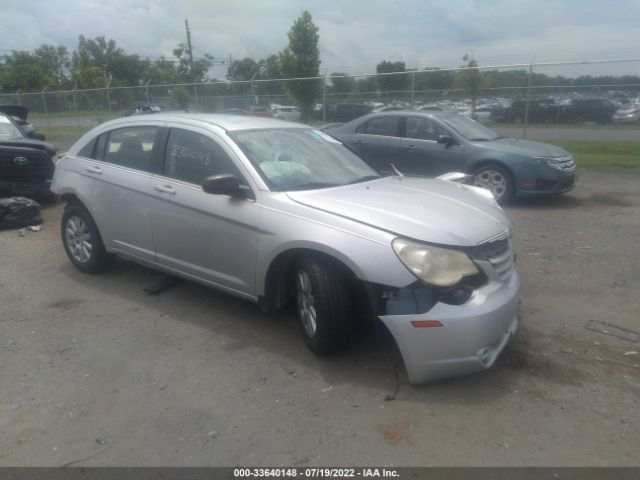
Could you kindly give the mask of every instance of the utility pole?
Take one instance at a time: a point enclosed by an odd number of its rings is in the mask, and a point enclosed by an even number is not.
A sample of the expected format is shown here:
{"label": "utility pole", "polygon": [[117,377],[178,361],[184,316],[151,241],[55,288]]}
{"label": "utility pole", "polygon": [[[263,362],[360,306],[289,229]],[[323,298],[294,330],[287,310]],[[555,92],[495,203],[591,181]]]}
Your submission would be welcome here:
{"label": "utility pole", "polygon": [[190,31],[187,18],[186,20],[185,18],[185,25],[187,40],[188,51],[189,55],[190,69],[191,74],[193,75],[193,57],[191,39]]}

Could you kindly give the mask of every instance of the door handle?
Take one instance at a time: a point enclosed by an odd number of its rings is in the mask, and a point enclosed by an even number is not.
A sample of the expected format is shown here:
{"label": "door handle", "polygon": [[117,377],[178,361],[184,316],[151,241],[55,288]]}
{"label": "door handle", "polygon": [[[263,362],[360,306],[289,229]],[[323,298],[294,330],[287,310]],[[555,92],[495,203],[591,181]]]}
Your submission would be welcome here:
{"label": "door handle", "polygon": [[414,145],[406,145],[402,147],[404,148],[403,149],[412,151],[417,149],[416,148]]}
{"label": "door handle", "polygon": [[172,188],[172,187],[168,185],[164,185],[156,184],[154,187],[155,190],[160,192],[165,193],[172,195],[176,195],[176,190]]}
{"label": "door handle", "polygon": [[103,171],[100,167],[94,166],[88,166],[87,168],[86,166],[86,171],[90,173],[98,174],[102,174],[103,172]]}

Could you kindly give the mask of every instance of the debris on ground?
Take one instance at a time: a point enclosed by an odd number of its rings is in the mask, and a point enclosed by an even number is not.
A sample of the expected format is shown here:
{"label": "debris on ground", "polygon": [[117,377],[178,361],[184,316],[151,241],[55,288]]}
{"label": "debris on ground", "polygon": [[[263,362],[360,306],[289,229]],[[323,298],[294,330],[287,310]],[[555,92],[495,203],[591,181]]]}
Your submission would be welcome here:
{"label": "debris on ground", "polygon": [[638,351],[627,351],[622,355],[626,357],[627,356],[638,355]]}
{"label": "debris on ground", "polygon": [[610,323],[600,321],[588,320],[583,328],[593,331],[633,342],[640,342],[640,332],[633,331]]}
{"label": "debris on ground", "polygon": [[321,392],[324,393],[334,390],[334,387],[333,386],[329,386],[329,387],[322,389]]}
{"label": "debris on ground", "polygon": [[0,198],[0,230],[9,229],[16,229],[40,225],[43,221],[41,214],[41,206],[36,201],[23,197],[9,197],[7,198]]}

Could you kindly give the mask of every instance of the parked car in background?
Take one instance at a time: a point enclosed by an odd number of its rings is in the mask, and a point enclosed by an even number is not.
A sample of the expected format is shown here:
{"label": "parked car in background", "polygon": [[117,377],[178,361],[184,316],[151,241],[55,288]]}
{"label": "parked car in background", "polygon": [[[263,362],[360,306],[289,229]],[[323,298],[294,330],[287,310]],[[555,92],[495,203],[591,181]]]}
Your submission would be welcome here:
{"label": "parked car in background", "polygon": [[229,115],[239,115],[243,116],[249,114],[246,110],[239,108],[225,108],[222,113]]}
{"label": "parked car in background", "polygon": [[569,104],[561,107],[558,118],[560,122],[565,123],[580,124],[584,122],[595,122],[599,124],[607,124],[612,123],[613,117],[617,109],[610,100],[601,98],[580,98],[571,100]]}
{"label": "parked car in background", "polygon": [[385,108],[384,104],[378,104],[374,107],[372,104],[348,103],[343,103],[335,106],[335,109],[332,113],[331,121],[336,122],[347,122],[372,112],[374,108],[380,109]]}
{"label": "parked car in background", "polygon": [[81,137],[57,163],[52,187],[67,203],[61,222],[62,243],[71,263],[81,272],[96,273],[106,268],[115,255],[257,302],[266,311],[281,309],[295,301],[303,339],[312,352],[325,354],[345,347],[360,322],[381,320],[394,335],[412,383],[489,369],[516,331],[520,284],[514,263],[511,221],[486,190],[445,180],[382,176],[329,135],[304,125],[265,118],[194,114],[162,116],[120,119],[102,124]]}
{"label": "parked car in background", "polygon": [[20,105],[0,105],[0,112],[11,117],[13,121],[24,133],[27,137],[43,141],[46,139],[45,135],[36,131],[34,126],[27,120],[29,111],[28,108]]}
{"label": "parked car in background", "polygon": [[480,123],[492,123],[493,121],[492,116],[492,112],[496,109],[502,106],[495,104],[481,104],[476,107],[474,112],[472,116],[474,119]]}
{"label": "parked car in background", "polygon": [[529,108],[527,113],[526,108],[526,100],[516,100],[512,102],[510,106],[504,106],[496,105],[491,111],[490,118],[493,122],[521,124],[525,122],[525,114],[529,123],[557,123],[558,117],[558,113],[557,106],[552,99],[531,99],[529,102]]}
{"label": "parked car in background", "polygon": [[572,189],[575,183],[576,165],[570,153],[558,147],[534,141],[503,137],[484,126],[466,117],[450,112],[419,112],[403,111],[371,114],[334,128],[324,130],[340,141],[380,172],[391,173],[396,169],[406,175],[427,176],[437,176],[447,172],[459,171],[475,175],[475,185],[489,189],[499,202],[506,202],[514,197],[535,196],[564,193]]}
{"label": "parked car in background", "polygon": [[52,194],[50,190],[51,179],[54,171],[54,163],[57,147],[49,143],[36,139],[28,137],[9,115],[0,113],[0,193],[20,195],[38,199],[48,200],[52,198]]}
{"label": "parked car in background", "polygon": [[252,106],[249,111],[249,115],[254,116],[262,117],[266,117],[270,118],[274,116],[274,114],[272,110],[267,106]]}
{"label": "parked car in background", "polygon": [[301,113],[300,109],[296,106],[275,106],[273,110],[273,117],[278,119],[290,121],[299,121],[301,117]]}
{"label": "parked car in background", "polygon": [[139,105],[125,112],[122,116],[132,116],[150,114],[160,113],[164,109],[159,105],[145,104],[143,105]]}
{"label": "parked car in background", "polygon": [[640,123],[640,104],[636,104],[636,105],[621,109],[616,111],[612,119],[613,123]]}

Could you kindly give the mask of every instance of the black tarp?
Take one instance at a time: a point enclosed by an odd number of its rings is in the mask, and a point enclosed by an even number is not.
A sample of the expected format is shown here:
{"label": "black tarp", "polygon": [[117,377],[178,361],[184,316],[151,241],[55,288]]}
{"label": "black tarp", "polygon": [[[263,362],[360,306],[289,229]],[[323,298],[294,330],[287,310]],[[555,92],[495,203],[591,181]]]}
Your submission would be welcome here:
{"label": "black tarp", "polygon": [[43,222],[41,214],[41,207],[36,201],[23,197],[8,197],[6,198],[0,198],[0,230],[21,228],[34,225],[38,225]]}

